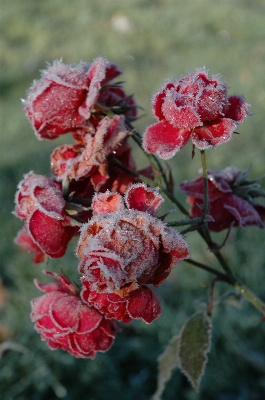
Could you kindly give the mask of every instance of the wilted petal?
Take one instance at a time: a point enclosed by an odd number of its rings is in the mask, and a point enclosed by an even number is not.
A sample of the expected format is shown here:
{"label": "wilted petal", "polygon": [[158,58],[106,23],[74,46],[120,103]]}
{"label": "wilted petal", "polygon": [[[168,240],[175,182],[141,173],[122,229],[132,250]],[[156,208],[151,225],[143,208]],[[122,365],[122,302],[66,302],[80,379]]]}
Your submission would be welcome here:
{"label": "wilted petal", "polygon": [[238,197],[234,195],[230,195],[226,202],[224,204],[224,208],[228,210],[237,220],[240,226],[244,227],[254,225],[258,226],[260,228],[264,228],[264,224],[259,214],[252,205],[245,200]]}

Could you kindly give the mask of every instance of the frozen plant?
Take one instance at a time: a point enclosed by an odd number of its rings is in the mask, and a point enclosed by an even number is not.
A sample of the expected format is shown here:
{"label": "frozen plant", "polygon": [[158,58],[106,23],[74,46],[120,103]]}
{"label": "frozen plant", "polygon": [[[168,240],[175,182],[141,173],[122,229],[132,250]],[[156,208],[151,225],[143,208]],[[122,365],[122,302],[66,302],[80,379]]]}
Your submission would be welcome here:
{"label": "frozen plant", "polygon": [[[207,310],[192,315],[184,325],[179,335],[173,338],[160,358],[160,363],[169,358],[168,371],[160,371],[158,389],[153,399],[159,399],[172,369],[177,364],[198,391],[211,343],[211,320],[214,286],[218,280],[232,286],[265,315],[265,305],[258,297],[240,283],[222,254],[222,248],[212,241],[211,232],[227,231],[226,241],[232,228],[254,226],[264,229],[265,208],[256,198],[265,196],[258,183],[260,179],[248,180],[248,173],[231,166],[219,171],[207,170],[206,151],[228,142],[237,128],[251,114],[250,106],[242,95],[229,95],[227,86],[218,75],[210,77],[206,68],[200,68],[179,79],[171,80],[167,79],[162,87],[152,98],[152,109],[157,122],[146,128],[143,137],[134,129],[133,122],[137,117],[138,106],[133,97],[127,94],[122,83],[115,79],[122,74],[117,66],[100,56],[92,62],[69,65],[56,61],[42,72],[41,79],[33,83],[25,101],[25,112],[38,139],[52,140],[62,135],[70,134],[72,142],[57,146],[51,154],[51,177],[42,176],[31,171],[24,176],[17,189],[14,214],[25,223],[15,238],[16,243],[33,254],[33,262],[39,264],[49,258],[61,258],[65,253],[71,239],[77,238],[76,264],[73,268],[78,283],[74,285],[66,275],[44,270],[54,281],[34,284],[45,294],[31,301],[31,317],[36,329],[51,349],[62,349],[79,358],[94,358],[97,352],[105,352],[110,348],[120,327],[119,322],[128,323],[135,319],[150,323],[161,315],[160,300],[152,289],[162,284],[179,262],[185,261],[214,275]],[[171,158],[183,148],[190,139],[193,145],[193,157],[196,147],[201,153],[202,175],[189,182],[183,181],[178,188],[188,196],[189,210],[179,201],[173,189],[172,175],[163,160]],[[219,263],[222,271],[190,258],[189,231],[197,231]],[[131,151],[130,140],[134,140],[145,153],[150,165],[139,171]],[[168,213],[161,215],[160,210],[165,198],[184,215],[184,219],[167,222]],[[174,360],[169,357],[170,352],[176,352]],[[184,227],[180,234],[175,227]]]}

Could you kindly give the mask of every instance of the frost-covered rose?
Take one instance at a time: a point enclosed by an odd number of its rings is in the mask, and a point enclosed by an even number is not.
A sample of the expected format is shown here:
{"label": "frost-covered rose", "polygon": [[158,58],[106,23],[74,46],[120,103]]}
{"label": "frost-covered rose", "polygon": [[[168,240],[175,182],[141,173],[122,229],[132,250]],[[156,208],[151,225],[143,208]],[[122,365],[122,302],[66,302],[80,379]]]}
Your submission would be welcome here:
{"label": "frost-covered rose", "polygon": [[66,276],[53,273],[45,270],[46,274],[55,278],[59,282],[52,282],[41,284],[35,280],[35,283],[38,289],[45,293],[45,294],[32,300],[31,305],[32,310],[31,315],[31,319],[35,323],[35,327],[42,339],[46,341],[48,345],[52,350],[59,349],[63,349],[78,358],[94,358],[97,351],[103,352],[107,351],[113,342],[117,328],[114,322],[105,319],[103,315],[93,307],[83,302],[78,295],[74,287]]}
{"label": "frost-covered rose", "polygon": [[129,187],[125,194],[124,201],[120,194],[108,192],[96,194],[93,199],[92,206],[94,216],[88,223],[83,225],[77,248],[77,255],[80,261],[79,266],[79,271],[91,284],[91,289],[105,293],[114,293],[124,296],[144,284],[150,284],[157,286],[165,280],[174,266],[179,262],[189,256],[188,245],[180,234],[172,228],[168,227],[155,216],[162,203],[163,199],[155,189],[148,188],[143,184],[134,184]]}
{"label": "frost-covered rose", "polygon": [[82,300],[99,310],[107,319],[113,319],[127,323],[134,319],[141,319],[147,323],[151,323],[155,319],[159,317],[161,313],[161,309],[159,299],[155,294],[148,286],[144,285],[130,292],[125,296],[122,297],[114,293],[99,293],[94,290],[91,290],[91,284],[84,278],[82,278],[82,290],[80,295]]}
{"label": "frost-covered rose", "polygon": [[53,258],[63,257],[68,243],[76,231],[75,227],[71,226],[70,218],[65,214],[65,201],[62,195],[61,191],[53,181],[47,177],[29,172],[19,184],[15,199],[16,205],[14,214],[24,221],[24,229],[27,233],[32,241],[36,244],[43,253]]}
{"label": "frost-covered rose", "polygon": [[153,112],[158,122],[148,127],[144,133],[143,142],[143,147],[147,152],[154,153],[164,159],[168,159],[174,156],[188,141],[191,138],[192,143],[201,150],[213,147],[226,142],[231,139],[232,133],[237,129],[237,124],[242,122],[250,113],[249,109],[250,107],[243,96],[239,95],[232,95],[228,96],[227,91],[228,88],[226,84],[220,81],[219,75],[209,77],[206,68],[201,68],[177,80],[167,80],[161,89],[153,96],[152,103]]}
{"label": "frost-covered rose", "polygon": [[[232,223],[236,226],[240,226],[245,227],[255,225],[264,229],[265,213],[265,206],[258,203],[255,199],[259,196],[265,197],[265,193],[262,192],[258,183],[254,181],[248,181],[246,178],[249,171],[242,171],[234,167],[228,167],[219,171],[208,170],[209,203],[210,207],[209,213],[215,220],[208,222],[209,229],[216,232],[229,228]],[[191,206],[191,213],[192,217],[199,217],[202,215],[203,203],[203,178],[200,177],[190,182],[185,181],[180,184],[180,190],[188,195],[188,201]]]}
{"label": "frost-covered rose", "polygon": [[99,57],[94,60],[92,64],[86,63],[75,64],[71,65],[56,61],[42,72],[42,76],[40,80],[34,82],[28,93],[25,103],[25,110],[29,120],[36,134],[39,139],[54,139],[63,134],[70,132],[87,132],[91,123],[95,125],[106,115],[106,110],[111,110],[113,113],[122,114],[132,118],[136,116],[136,104],[131,96],[128,97],[120,85],[112,82],[112,80],[121,74],[116,65],[107,61],[104,57]]}

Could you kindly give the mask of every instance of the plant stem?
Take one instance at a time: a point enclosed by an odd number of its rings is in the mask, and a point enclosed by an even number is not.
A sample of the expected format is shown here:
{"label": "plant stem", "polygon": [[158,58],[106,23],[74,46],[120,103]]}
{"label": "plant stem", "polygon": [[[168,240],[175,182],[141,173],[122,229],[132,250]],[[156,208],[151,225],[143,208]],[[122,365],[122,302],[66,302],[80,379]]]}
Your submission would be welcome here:
{"label": "plant stem", "polygon": [[[205,150],[201,150],[201,159],[203,172],[204,190],[204,198],[203,215],[204,219],[205,217],[209,212],[209,202],[208,185],[207,166],[206,159],[206,155]],[[207,225],[207,221],[205,221]]]}
{"label": "plant stem", "polygon": [[171,192],[166,189],[165,190],[162,186],[160,189],[161,193],[163,193],[171,202],[173,204],[182,212],[185,216],[190,217],[190,215],[188,211],[183,206],[175,197]]}
{"label": "plant stem", "polygon": [[167,226],[175,227],[176,226],[190,225],[197,224],[195,225],[202,223],[202,218],[188,218],[190,219],[181,220],[177,221],[167,222]]}
{"label": "plant stem", "polygon": [[228,283],[231,284],[231,283],[228,276],[217,270],[213,268],[202,263],[196,261],[190,258],[189,259],[185,259],[184,261],[195,266],[199,268],[207,271],[215,275],[220,280]]}
{"label": "plant stem", "polygon": [[133,171],[128,168],[122,164],[117,160],[113,157],[110,158],[111,163],[120,169],[124,171],[141,180],[146,183],[150,186],[154,186],[154,181],[135,171]]}
{"label": "plant stem", "polygon": [[265,304],[254,294],[245,287],[238,282],[235,282],[234,286],[248,301],[264,315],[265,315]]}

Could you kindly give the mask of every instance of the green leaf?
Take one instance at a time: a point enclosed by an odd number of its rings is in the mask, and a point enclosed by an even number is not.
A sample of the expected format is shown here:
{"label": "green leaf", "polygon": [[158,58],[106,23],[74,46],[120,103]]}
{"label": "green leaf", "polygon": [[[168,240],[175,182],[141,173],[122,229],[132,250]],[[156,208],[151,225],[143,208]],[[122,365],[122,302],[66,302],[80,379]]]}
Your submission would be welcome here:
{"label": "green leaf", "polygon": [[196,391],[198,391],[201,379],[202,378],[207,360],[207,354],[210,348],[211,340],[211,331],[212,327],[210,319],[205,313],[196,313],[189,319],[183,327],[180,333],[179,344],[179,365],[182,371],[187,377]]}
{"label": "green leaf", "polygon": [[158,380],[157,389],[152,398],[152,400],[160,400],[166,383],[170,378],[172,374],[173,369],[179,365],[178,354],[179,336],[174,336],[170,341],[168,345],[162,354],[158,358],[159,367]]}

